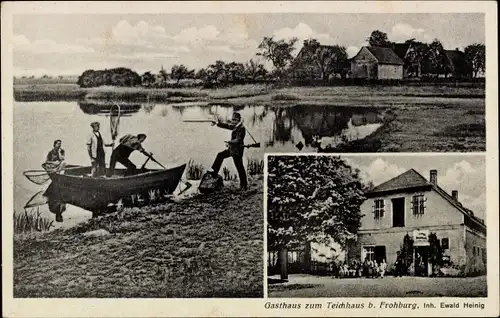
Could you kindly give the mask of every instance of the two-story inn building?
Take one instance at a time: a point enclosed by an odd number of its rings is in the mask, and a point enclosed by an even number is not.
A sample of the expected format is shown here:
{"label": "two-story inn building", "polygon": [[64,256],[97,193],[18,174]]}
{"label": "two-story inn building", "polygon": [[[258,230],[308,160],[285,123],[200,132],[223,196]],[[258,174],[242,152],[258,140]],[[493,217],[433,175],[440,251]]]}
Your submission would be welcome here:
{"label": "two-story inn building", "polygon": [[426,275],[430,273],[430,265],[427,259],[429,247],[428,237],[430,233],[435,233],[440,241],[445,256],[454,264],[464,266],[466,273],[479,272],[486,272],[486,227],[483,220],[475,216],[472,211],[464,207],[458,200],[458,192],[453,190],[451,196],[438,185],[437,170],[431,170],[429,181],[412,168],[404,173],[388,181],[377,186],[370,191],[366,193],[367,200],[361,206],[362,219],[356,243],[348,249],[348,259],[362,261],[366,258],[379,261],[385,258],[389,269],[393,266],[406,234],[414,240],[414,260],[419,259],[419,266],[413,266],[415,275]]}

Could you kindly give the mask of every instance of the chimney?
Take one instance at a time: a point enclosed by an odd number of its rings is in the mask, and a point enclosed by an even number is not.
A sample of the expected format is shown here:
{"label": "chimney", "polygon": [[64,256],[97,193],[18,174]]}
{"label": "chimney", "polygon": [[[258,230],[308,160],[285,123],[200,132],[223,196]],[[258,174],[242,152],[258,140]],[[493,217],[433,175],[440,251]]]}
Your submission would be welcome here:
{"label": "chimney", "polygon": [[455,201],[458,201],[458,191],[456,190],[452,190],[452,196]]}
{"label": "chimney", "polygon": [[435,184],[433,185],[437,185],[437,170],[433,170],[435,169],[431,170],[430,171],[430,183]]}

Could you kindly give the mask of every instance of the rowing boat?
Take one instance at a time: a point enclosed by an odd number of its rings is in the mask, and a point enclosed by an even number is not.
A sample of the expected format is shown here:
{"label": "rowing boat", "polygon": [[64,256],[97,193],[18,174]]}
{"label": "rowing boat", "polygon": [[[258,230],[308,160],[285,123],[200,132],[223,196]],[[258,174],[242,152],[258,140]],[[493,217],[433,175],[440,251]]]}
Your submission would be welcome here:
{"label": "rowing boat", "polygon": [[150,190],[159,190],[164,194],[171,195],[177,187],[185,170],[186,164],[169,169],[155,170],[144,169],[140,170],[135,175],[126,176],[126,169],[115,169],[115,175],[112,177],[91,177],[91,167],[88,166],[84,167],[72,166],[63,173],[58,172],[49,174],[52,181],[44,194],[52,200],[71,204],[90,211],[97,211],[101,209],[105,209],[110,203],[115,203],[121,199],[131,195],[140,193],[142,194],[146,193]]}

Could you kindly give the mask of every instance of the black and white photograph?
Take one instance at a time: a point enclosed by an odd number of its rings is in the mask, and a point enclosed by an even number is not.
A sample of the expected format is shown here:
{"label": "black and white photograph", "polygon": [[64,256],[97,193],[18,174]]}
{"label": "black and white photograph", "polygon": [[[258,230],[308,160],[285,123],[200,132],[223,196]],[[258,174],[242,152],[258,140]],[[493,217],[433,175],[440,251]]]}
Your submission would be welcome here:
{"label": "black and white photograph", "polygon": [[491,283],[498,256],[491,246],[498,236],[498,221],[491,217],[499,209],[490,201],[498,186],[491,177],[496,171],[498,96],[490,92],[497,81],[497,37],[489,31],[497,18],[489,3],[372,1],[290,2],[266,1],[104,2],[2,2],[2,182],[4,294],[10,309],[4,316],[32,315],[70,317],[85,307],[89,316],[229,316],[324,315],[322,309],[285,311],[267,304],[316,298],[377,299],[471,298],[471,307],[452,307],[450,312],[484,313],[480,298],[490,312],[495,306],[488,297],[497,294],[498,283]]}
{"label": "black and white photograph", "polygon": [[485,177],[485,159],[483,155],[437,155],[387,156],[311,155],[291,156],[269,155],[267,183],[267,220],[268,224],[267,247],[268,258],[267,271],[269,297],[487,297],[486,266],[487,262],[485,210],[486,206]]}

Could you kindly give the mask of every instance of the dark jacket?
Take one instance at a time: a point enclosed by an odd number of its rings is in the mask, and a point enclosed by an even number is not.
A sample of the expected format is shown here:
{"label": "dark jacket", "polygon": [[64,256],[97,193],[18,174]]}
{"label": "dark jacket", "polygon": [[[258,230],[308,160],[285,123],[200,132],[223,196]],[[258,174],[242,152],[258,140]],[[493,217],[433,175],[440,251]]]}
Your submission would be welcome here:
{"label": "dark jacket", "polygon": [[232,130],[231,135],[231,141],[233,141],[229,143],[229,149],[231,156],[243,156],[244,146],[244,139],[246,134],[246,130],[242,123],[235,125],[231,123],[226,123],[218,122],[217,126],[225,129]]}

